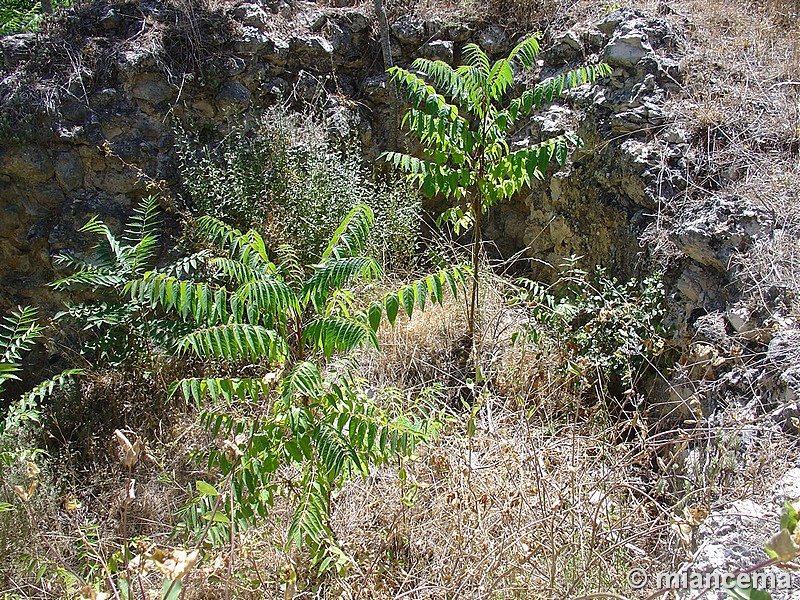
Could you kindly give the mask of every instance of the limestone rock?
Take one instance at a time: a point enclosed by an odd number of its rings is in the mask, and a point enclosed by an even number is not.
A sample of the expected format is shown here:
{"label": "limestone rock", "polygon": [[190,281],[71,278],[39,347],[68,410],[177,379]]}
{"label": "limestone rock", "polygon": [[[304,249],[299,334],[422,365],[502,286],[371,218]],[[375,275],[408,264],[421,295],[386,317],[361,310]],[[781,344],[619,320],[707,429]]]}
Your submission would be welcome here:
{"label": "limestone rock", "polygon": [[450,64],[453,62],[453,41],[448,41],[436,40],[423,45],[420,51],[420,55],[426,58],[434,60],[440,60]]}
{"label": "limestone rock", "polygon": [[477,43],[487,54],[499,54],[503,53],[507,50],[509,42],[508,37],[504,30],[497,26],[489,26],[479,31],[477,35]]}
{"label": "limestone rock", "polygon": [[354,33],[358,33],[365,32],[370,27],[370,22],[367,16],[362,12],[358,10],[352,10],[345,13],[341,18],[342,22]]}
{"label": "limestone rock", "polygon": [[56,156],[55,167],[55,173],[56,179],[61,187],[68,192],[80,187],[83,183],[84,171],[82,162],[76,154],[69,152],[61,152]]}
{"label": "limestone rock", "polygon": [[15,35],[0,36],[0,46],[2,50],[4,62],[7,67],[13,67],[28,60],[32,57],[37,37],[36,33],[20,33]]}
{"label": "limestone rock", "polygon": [[14,179],[27,184],[37,184],[48,180],[54,175],[54,167],[51,159],[41,148],[34,146],[29,146],[18,148],[12,148],[0,155],[0,175],[7,175]]}
{"label": "limestone rock", "polygon": [[240,110],[245,108],[250,104],[251,93],[249,89],[239,81],[229,80],[224,83],[216,97],[216,101],[221,110],[225,111],[235,109]]}
{"label": "limestone rock", "polygon": [[361,94],[373,104],[383,104],[388,103],[389,99],[388,84],[388,78],[386,74],[379,74],[365,79],[361,87]]}
{"label": "limestone rock", "polygon": [[605,62],[612,66],[618,66],[627,68],[635,66],[639,61],[650,53],[653,49],[648,40],[646,33],[633,31],[613,38],[604,51],[603,58]]}
{"label": "limestone rock", "polygon": [[259,29],[265,29],[269,22],[270,17],[267,13],[259,4],[248,2],[242,2],[234,7],[231,14],[235,19],[245,25]]}
{"label": "limestone rock", "polygon": [[317,69],[326,70],[330,68],[334,50],[332,44],[326,39],[320,36],[293,36],[290,40],[289,46],[290,52],[296,60],[305,65],[314,65]]}
{"label": "limestone rock", "polygon": [[412,45],[421,45],[425,38],[425,33],[424,24],[419,20],[412,16],[403,16],[390,25],[391,33],[400,43]]}
{"label": "limestone rock", "polygon": [[132,96],[136,99],[141,100],[156,105],[171,99],[176,95],[176,91],[166,80],[159,76],[153,74],[139,77],[134,83],[132,87]]}
{"label": "limestone rock", "polygon": [[671,239],[683,252],[697,262],[721,272],[726,272],[729,267],[731,257],[737,252],[743,251],[752,244],[753,239],[769,230],[771,219],[764,211],[751,207],[743,199],[734,197],[715,197],[696,206],[687,207],[682,217],[682,222],[675,227]]}
{"label": "limestone rock", "polygon": [[[713,511],[697,529],[695,543],[698,549],[692,561],[684,564],[679,571],[699,573],[735,573],[763,562],[768,558],[763,547],[770,537],[779,530],[781,508],[786,501],[794,502],[800,499],[800,468],[792,468],[772,487],[765,501],[739,500]],[[791,588],[784,590],[769,590],[775,599],[799,600],[800,592]],[[728,597],[724,590],[709,592],[706,597],[722,600]],[[693,598],[699,590],[684,590],[682,598]],[[768,567],[761,572],[767,573],[779,571],[774,567]]]}

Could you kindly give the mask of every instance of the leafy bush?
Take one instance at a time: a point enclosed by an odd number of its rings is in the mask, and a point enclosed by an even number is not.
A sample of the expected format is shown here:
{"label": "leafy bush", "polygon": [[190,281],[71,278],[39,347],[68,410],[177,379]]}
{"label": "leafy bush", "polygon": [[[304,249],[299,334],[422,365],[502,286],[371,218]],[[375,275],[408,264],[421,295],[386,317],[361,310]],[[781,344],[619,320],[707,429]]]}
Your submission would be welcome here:
{"label": "leafy bush", "polygon": [[280,244],[290,244],[304,263],[320,255],[337,225],[356,204],[368,205],[375,213],[376,227],[367,247],[371,255],[381,258],[385,267],[407,266],[412,262],[420,221],[420,201],[417,192],[410,186],[392,181],[380,182],[373,180],[355,149],[340,150],[324,135],[324,128],[309,117],[290,113],[282,107],[272,107],[259,117],[237,121],[221,141],[209,141],[185,128],[177,130],[177,147],[188,207],[196,214],[208,214],[243,229],[251,227],[270,232],[270,245],[273,250]]}
{"label": "leafy bush", "polygon": [[[123,299],[124,288],[129,281],[140,276],[153,267],[159,246],[158,225],[158,201],[156,196],[149,196],[140,202],[123,234],[119,238],[103,223],[94,217],[79,230],[90,234],[98,239],[90,257],[80,259],[69,253],[58,255],[54,260],[60,267],[70,269],[72,273],[49,284],[57,290],[88,292],[93,299],[79,303],[67,303],[66,309],[55,316],[73,335],[77,334],[81,354],[92,362],[98,361],[105,365],[134,367],[143,356],[152,363],[154,347],[167,348],[174,344],[176,337],[186,332],[187,327],[178,322],[149,314],[149,307],[133,299]],[[187,259],[172,267],[179,270],[197,262]]]}
{"label": "leafy bush", "polygon": [[469,336],[473,334],[479,291],[479,270],[482,238],[480,217],[497,203],[509,199],[537,179],[542,179],[552,160],[563,167],[571,150],[583,142],[573,133],[542,141],[527,148],[513,150],[509,140],[514,124],[560,96],[564,90],[590,82],[611,72],[606,64],[590,65],[548,78],[516,97],[506,100],[514,87],[514,70],[528,71],[534,68],[539,51],[539,34],[524,38],[506,57],[491,63],[487,54],[476,44],[467,44],[463,51],[465,63],[455,69],[441,60],[418,59],[413,62],[411,71],[398,67],[388,68],[390,79],[410,106],[403,120],[410,133],[423,142],[424,159],[397,152],[385,152],[385,158],[421,187],[428,196],[439,194],[455,202],[439,219],[454,223],[456,234],[461,227],[473,228],[472,265],[474,276],[467,319]]}
{"label": "leafy bush", "polygon": [[[143,346],[150,351],[187,356],[202,365],[203,376],[181,380],[173,386],[200,409],[205,428],[222,443],[207,456],[209,468],[222,474],[222,490],[209,483],[199,483],[197,496],[185,510],[186,520],[199,537],[194,542],[230,540],[231,527],[245,527],[266,515],[276,495],[287,496],[296,508],[289,532],[290,544],[307,546],[320,570],[332,568],[342,559],[329,526],[331,494],[348,476],[367,473],[370,465],[412,454],[415,444],[431,436],[433,421],[418,411],[405,412],[400,406],[383,407],[373,395],[367,395],[347,355],[365,342],[377,346],[377,332],[384,317],[392,326],[402,308],[409,317],[428,303],[440,303],[447,288],[455,295],[468,274],[462,267],[449,268],[406,285],[368,304],[358,300],[351,288],[358,282],[371,282],[383,274],[376,259],[363,255],[375,220],[370,207],[358,204],[348,213],[312,267],[305,267],[291,249],[283,245],[272,259],[264,237],[253,229],[243,232],[208,215],[199,219],[197,230],[205,240],[206,249],[160,270],[144,270],[154,238],[153,199],[144,202],[122,242],[94,218],[84,229],[102,237],[95,262],[71,261],[79,270],[56,283],[59,287],[76,284],[103,288],[118,296],[112,306],[121,307],[126,319],[102,317],[98,337],[110,331],[108,357],[129,356]],[[281,466],[294,466],[299,477],[288,490],[271,480]],[[112,333],[130,323],[138,330],[133,345]],[[153,336],[153,323],[165,323],[156,330],[171,332],[169,336]],[[88,314],[92,307],[71,308],[69,315]]]}
{"label": "leafy bush", "polygon": [[43,8],[43,4],[51,9],[64,8],[72,6],[73,0],[53,0],[43,3],[39,1],[27,0],[4,0],[0,10],[0,35],[7,35],[29,31],[36,31],[40,28],[42,19],[47,10]]}
{"label": "leafy bush", "polygon": [[[663,323],[666,313],[664,289],[659,277],[655,275],[640,281],[634,278],[624,283],[608,276],[601,268],[591,275],[575,267],[571,262],[561,278],[550,287],[527,279],[520,279],[521,290],[517,300],[527,303],[533,318],[517,338],[562,355],[564,374],[574,376],[582,387],[587,388],[596,385],[603,391],[633,393],[636,383],[666,347],[666,330]],[[546,347],[555,340],[555,348]]]}

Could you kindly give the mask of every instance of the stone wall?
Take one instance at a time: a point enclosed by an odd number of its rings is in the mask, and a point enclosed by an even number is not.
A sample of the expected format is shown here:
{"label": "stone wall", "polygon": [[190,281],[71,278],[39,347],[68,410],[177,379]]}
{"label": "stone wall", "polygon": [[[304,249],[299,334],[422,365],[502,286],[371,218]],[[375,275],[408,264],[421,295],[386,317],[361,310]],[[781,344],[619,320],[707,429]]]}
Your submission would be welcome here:
{"label": "stone wall", "polygon": [[[6,71],[0,87],[5,116],[0,125],[0,305],[42,302],[50,297],[46,284],[53,276],[51,257],[65,248],[76,248],[87,241],[75,231],[95,213],[115,227],[124,221],[133,201],[155,190],[174,192],[179,181],[174,154],[173,128],[176,121],[219,132],[249,109],[281,101],[316,107],[337,136],[358,139],[370,159],[396,140],[398,111],[387,85],[374,15],[351,8],[323,8],[311,2],[239,2],[224,12],[179,13],[157,0],[109,4],[98,2],[40,33],[0,38]],[[605,265],[619,274],[631,274],[651,251],[642,242],[686,191],[695,169],[689,136],[664,109],[666,99],[681,87],[679,61],[686,48],[681,25],[621,8],[602,19],[550,37],[541,56],[541,77],[591,61],[604,60],[615,69],[611,79],[570,92],[564,102],[536,114],[515,138],[521,144],[576,128],[586,143],[566,169],[553,174],[527,195],[496,209],[486,230],[505,254],[524,249],[534,259],[533,275],[548,278],[564,257],[582,255],[584,266]],[[731,298],[730,256],[750,243],[770,221],[742,199],[728,199],[707,210],[696,206],[673,222],[664,235],[681,257],[669,270],[678,322],[686,325],[695,311],[723,310]],[[458,63],[463,44],[473,40],[498,57],[516,41],[495,26],[478,23],[449,23],[406,16],[391,20],[392,60],[405,65],[419,55]]]}

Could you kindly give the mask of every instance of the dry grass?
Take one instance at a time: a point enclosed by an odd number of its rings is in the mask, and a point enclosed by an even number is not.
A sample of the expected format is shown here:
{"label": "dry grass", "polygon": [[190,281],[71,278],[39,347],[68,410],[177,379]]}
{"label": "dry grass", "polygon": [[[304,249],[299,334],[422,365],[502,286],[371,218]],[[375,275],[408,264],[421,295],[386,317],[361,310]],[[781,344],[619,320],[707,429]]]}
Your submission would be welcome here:
{"label": "dry grass", "polygon": [[[292,508],[279,500],[264,525],[238,533],[233,566],[228,570],[229,547],[208,548],[202,563],[187,577],[185,599],[238,598],[283,598],[281,571],[290,564],[298,576],[298,598],[398,599],[495,598],[575,598],[597,592],[632,595],[625,576],[633,566],[665,573],[692,555],[692,534],[710,509],[743,497],[758,498],[797,456],[791,439],[773,428],[755,407],[731,410],[666,432],[637,413],[611,413],[602,399],[588,402],[555,374],[558,356],[521,352],[509,339],[526,319],[523,309],[508,306],[501,286],[485,286],[483,322],[483,370],[489,382],[480,394],[474,434],[467,433],[468,411],[461,406],[469,370],[457,351],[464,325],[462,306],[455,300],[400,321],[395,329],[382,332],[384,354],[365,353],[361,373],[379,388],[398,387],[397,402],[405,402],[427,386],[439,383],[447,392],[446,419],[438,439],[420,449],[415,460],[374,470],[368,478],[350,481],[334,499],[333,524],[337,539],[351,560],[343,572],[317,580],[303,553],[282,551]],[[97,571],[119,546],[123,519],[129,536],[141,536],[143,546],[172,547],[168,534],[194,480],[214,477],[186,457],[212,442],[185,417],[175,417],[172,428],[146,440],[154,460],[145,460],[135,468],[137,498],[125,508],[126,471],[117,466],[99,468],[95,475],[82,478],[77,492],[83,508],[71,514],[59,508],[32,518],[38,532],[40,560],[58,564],[49,548],[55,548],[76,572],[90,565]],[[36,583],[16,578],[21,597],[57,598],[64,593],[56,580]],[[110,438],[104,444],[107,464],[117,464],[117,448]],[[153,572],[141,579],[143,589],[158,590],[160,579]],[[89,523],[98,526],[99,542],[84,541]]]}

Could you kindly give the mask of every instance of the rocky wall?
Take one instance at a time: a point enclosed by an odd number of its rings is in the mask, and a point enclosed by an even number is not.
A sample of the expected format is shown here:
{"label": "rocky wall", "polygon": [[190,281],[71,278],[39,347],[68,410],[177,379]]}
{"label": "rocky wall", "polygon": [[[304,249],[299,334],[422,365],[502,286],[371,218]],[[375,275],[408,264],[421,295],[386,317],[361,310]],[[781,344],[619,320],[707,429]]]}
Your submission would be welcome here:
{"label": "rocky wall", "polygon": [[[51,26],[45,33],[0,37],[5,68],[0,90],[0,305],[47,302],[53,272],[52,257],[65,248],[78,248],[87,241],[75,231],[95,213],[115,227],[125,220],[133,202],[157,189],[168,199],[179,185],[174,149],[174,125],[180,122],[222,134],[227,123],[251,109],[280,101],[316,107],[337,136],[359,140],[368,159],[404,137],[396,137],[398,107],[388,89],[374,15],[359,8],[328,8],[309,2],[239,2],[222,11],[179,12],[158,0],[97,2]],[[526,195],[497,208],[486,230],[506,255],[523,249],[532,259],[533,275],[550,279],[564,257],[581,256],[583,266],[605,265],[618,274],[633,274],[659,243],[674,251],[666,272],[677,325],[693,336],[697,316],[727,312],[737,298],[736,271],[730,259],[771,227],[771,220],[746,199],[720,196],[703,203],[685,202],[697,173],[690,133],[680,128],[665,108],[668,97],[682,93],[681,57],[687,50],[684,23],[621,8],[598,22],[550,36],[540,57],[541,77],[599,59],[614,67],[611,78],[567,93],[565,100],[538,113],[516,134],[515,143],[522,145],[575,128],[586,142],[566,168],[550,175]],[[459,63],[462,45],[472,40],[497,57],[507,52],[515,41],[498,27],[479,23],[454,23],[403,16],[390,20],[392,60],[406,65],[419,55]],[[724,317],[727,330],[758,326]]]}

